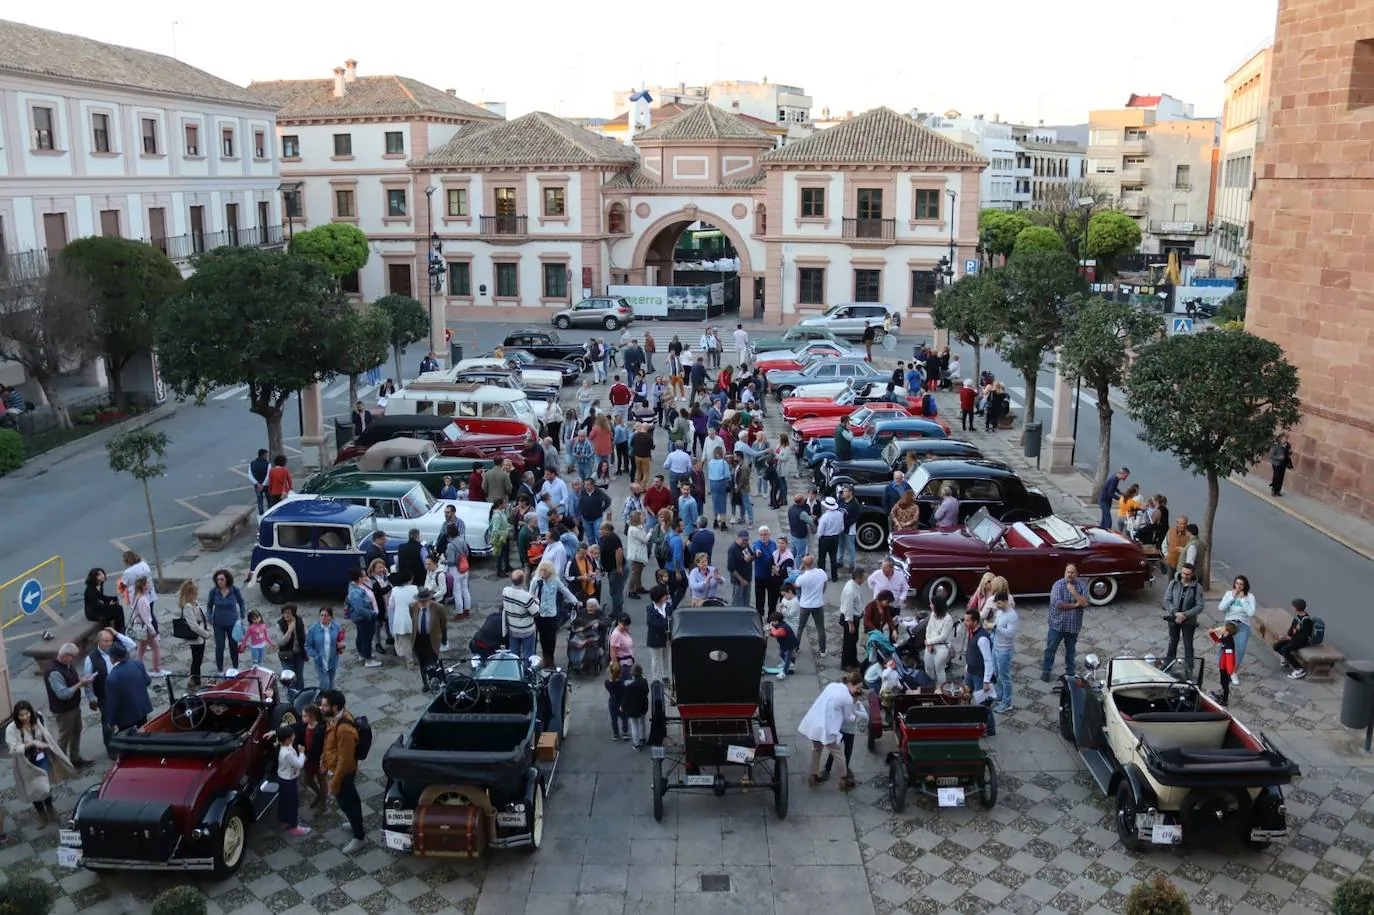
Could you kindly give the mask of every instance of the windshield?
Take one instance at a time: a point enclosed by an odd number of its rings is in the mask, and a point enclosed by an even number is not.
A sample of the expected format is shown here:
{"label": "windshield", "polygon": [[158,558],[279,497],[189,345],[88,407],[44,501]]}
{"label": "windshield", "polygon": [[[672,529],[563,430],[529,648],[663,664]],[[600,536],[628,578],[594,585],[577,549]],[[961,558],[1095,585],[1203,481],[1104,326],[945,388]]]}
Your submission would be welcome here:
{"label": "windshield", "polygon": [[901,455],[901,449],[899,443],[895,440],[887,444],[883,450],[882,456],[883,461],[890,466],[895,465]]}
{"label": "windshield", "polygon": [[843,406],[853,404],[856,399],[856,395],[851,387],[847,387],[836,396],[835,403]]}
{"label": "windshield", "polygon": [[548,343],[558,343],[562,341],[559,335],[554,332],[547,332],[546,339]]}
{"label": "windshield", "polygon": [[463,434],[463,430],[455,423],[450,423],[442,429],[442,434],[447,441],[452,442],[456,442],[460,440]]}
{"label": "windshield", "polygon": [[369,513],[353,525],[353,543],[355,547],[359,547],[363,544],[367,543],[372,535],[376,530],[376,515]]}
{"label": "windshield", "polygon": [[850,415],[850,423],[851,427],[866,425],[874,416],[874,412],[867,407],[863,407]]}
{"label": "windshield", "polygon": [[401,498],[401,502],[403,514],[407,519],[417,518],[429,512],[436,502],[424,486],[416,485]]}
{"label": "windshield", "polygon": [[509,403],[515,418],[529,425],[533,428],[538,428],[538,417],[530,402],[527,398],[522,398]]}
{"label": "windshield", "polygon": [[972,534],[989,547],[994,546],[1002,537],[1006,529],[1005,525],[990,516],[985,509],[980,511],[967,522],[967,526]]}
{"label": "windshield", "polygon": [[[1181,662],[1176,662],[1168,673],[1157,666],[1163,663],[1151,657],[1144,658],[1114,658],[1109,661],[1108,684],[1114,686],[1129,684],[1147,684],[1152,683],[1165,684],[1176,681],[1175,673],[1182,677],[1186,677],[1187,669]],[[1199,674],[1201,659],[1196,660]]]}
{"label": "windshield", "polygon": [[918,497],[930,482],[930,476],[928,471],[923,467],[918,467],[914,472],[907,477],[907,483],[914,494]]}
{"label": "windshield", "polygon": [[1088,539],[1082,529],[1056,516],[1049,516],[1034,522],[1031,526],[1043,532],[1057,545],[1066,547],[1086,545]]}

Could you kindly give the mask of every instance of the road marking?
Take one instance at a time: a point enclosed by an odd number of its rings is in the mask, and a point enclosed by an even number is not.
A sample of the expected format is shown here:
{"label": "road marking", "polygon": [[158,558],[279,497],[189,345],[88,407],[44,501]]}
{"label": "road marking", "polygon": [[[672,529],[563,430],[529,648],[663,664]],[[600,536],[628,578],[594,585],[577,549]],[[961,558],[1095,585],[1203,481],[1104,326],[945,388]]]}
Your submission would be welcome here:
{"label": "road marking", "polygon": [[[322,396],[325,399],[334,399],[342,395],[347,393],[349,387],[347,381],[323,393]],[[361,389],[358,394],[361,398]]]}
{"label": "road marking", "polygon": [[186,498],[177,498],[173,500],[179,505],[195,514],[200,515],[204,520],[208,520],[214,517],[212,514],[192,504]]}
{"label": "road marking", "polygon": [[242,395],[246,396],[249,389],[247,384],[232,387],[220,393],[214,395],[213,399],[217,401],[222,401]]}
{"label": "road marking", "polygon": [[[203,521],[194,521],[167,527],[158,528],[158,533],[162,534],[199,526]],[[127,538],[138,538],[150,536],[150,532],[136,532],[120,536]],[[120,539],[111,538],[111,543],[122,549],[131,549]]]}
{"label": "road marking", "polygon": [[1079,399],[1081,403],[1095,408],[1097,406],[1097,402],[1094,396],[1086,392],[1080,392]]}

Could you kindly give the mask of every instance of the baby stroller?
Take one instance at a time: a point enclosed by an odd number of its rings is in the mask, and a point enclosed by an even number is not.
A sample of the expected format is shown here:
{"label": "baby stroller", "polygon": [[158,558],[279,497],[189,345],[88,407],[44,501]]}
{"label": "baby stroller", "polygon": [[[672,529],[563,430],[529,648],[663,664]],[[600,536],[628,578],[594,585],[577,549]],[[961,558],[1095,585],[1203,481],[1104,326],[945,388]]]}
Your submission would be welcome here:
{"label": "baby stroller", "polygon": [[569,671],[585,674],[599,674],[605,664],[607,635],[604,622],[599,615],[593,616],[580,614],[571,622],[567,642],[567,663]]}

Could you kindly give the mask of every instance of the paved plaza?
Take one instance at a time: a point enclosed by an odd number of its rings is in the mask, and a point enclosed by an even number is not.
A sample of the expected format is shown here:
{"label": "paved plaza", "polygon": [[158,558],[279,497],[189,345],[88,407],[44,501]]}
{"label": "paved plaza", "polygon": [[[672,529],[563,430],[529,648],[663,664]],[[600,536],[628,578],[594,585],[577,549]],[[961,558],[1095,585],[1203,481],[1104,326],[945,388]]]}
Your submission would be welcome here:
{"label": "paved plaza", "polygon": [[[390,657],[381,669],[365,670],[349,652],[337,681],[355,712],[370,715],[378,742],[359,779],[372,845],[349,859],[340,850],[348,838],[335,811],[315,817],[313,834],[293,841],[264,821],[250,832],[246,862],[235,877],[219,882],[193,877],[210,895],[213,913],[475,913],[543,915],[547,913],[853,913],[1119,913],[1130,886],[1160,870],[1189,894],[1198,913],[1321,913],[1336,882],[1354,871],[1374,875],[1374,766],[1354,734],[1337,724],[1340,682],[1291,681],[1281,677],[1276,660],[1257,639],[1232,705],[1243,721],[1267,734],[1302,765],[1303,775],[1287,792],[1290,837],[1260,854],[1236,845],[1125,852],[1116,841],[1111,808],[1056,731],[1057,696],[1036,677],[1044,633],[1045,602],[1026,601],[1016,667],[1017,710],[998,719],[998,735],[987,740],[1003,775],[995,808],[940,809],[921,799],[897,815],[889,810],[883,753],[893,745],[888,736],[871,755],[860,740],[853,759],[859,786],[846,796],[831,782],[815,789],[806,787],[807,754],[799,744],[795,725],[823,685],[839,676],[838,656],[803,651],[796,676],[775,685],[780,727],[794,749],[790,815],[779,822],[768,795],[715,797],[668,794],[663,822],[651,817],[650,757],[610,738],[599,679],[574,677],[572,726],[549,800],[545,845],[536,855],[506,851],[476,864],[399,857],[380,846],[383,749],[425,706],[418,679]],[[61,887],[58,914],[141,912],[155,893],[187,878],[159,875],[100,876],[55,867],[56,829],[35,830],[29,806],[15,794],[10,766],[0,766],[6,825],[15,842],[0,851],[0,868],[10,875],[38,872]],[[1078,654],[1161,653],[1166,633],[1158,611],[1162,585],[1088,613]],[[990,456],[1010,461],[1067,516],[1090,522],[1079,478],[1050,478],[1019,455],[1014,433],[972,435]],[[460,647],[482,616],[496,607],[500,584],[484,560],[475,567],[472,590],[481,612],[455,629],[451,643]],[[247,548],[237,543],[229,552],[193,560],[201,576],[230,558],[243,568]],[[57,808],[64,812],[99,773],[57,789]],[[40,680],[27,674],[14,682],[15,698],[41,698]],[[169,669],[185,669],[188,653],[172,638]],[[636,635],[643,632],[643,606],[630,604]],[[97,731],[88,715],[87,755],[96,752]],[[777,513],[760,511],[757,520],[780,530]],[[951,395],[941,394],[941,412],[957,418]],[[617,510],[627,488],[623,478],[611,488]],[[830,613],[838,602],[839,586],[831,586]],[[252,588],[249,603],[269,610]],[[768,431],[781,431],[775,408]],[[1216,618],[1212,599],[1204,620]]]}

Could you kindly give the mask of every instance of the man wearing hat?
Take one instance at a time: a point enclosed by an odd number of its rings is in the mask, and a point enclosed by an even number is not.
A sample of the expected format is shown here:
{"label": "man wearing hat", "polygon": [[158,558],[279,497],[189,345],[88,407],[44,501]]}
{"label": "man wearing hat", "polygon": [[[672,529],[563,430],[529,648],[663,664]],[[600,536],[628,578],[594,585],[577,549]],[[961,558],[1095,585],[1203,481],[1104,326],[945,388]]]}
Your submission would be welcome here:
{"label": "man wearing hat", "polygon": [[442,610],[434,601],[434,593],[428,589],[421,589],[409,608],[414,636],[413,649],[416,661],[420,668],[422,679],[422,689],[429,691],[431,677],[437,675],[438,658],[446,623]]}
{"label": "man wearing hat", "polygon": [[826,497],[822,503],[822,513],[817,525],[817,569],[826,570],[826,560],[829,559],[829,573],[831,582],[838,582],[838,549],[845,530],[845,515],[840,509],[837,501],[832,497]]}

